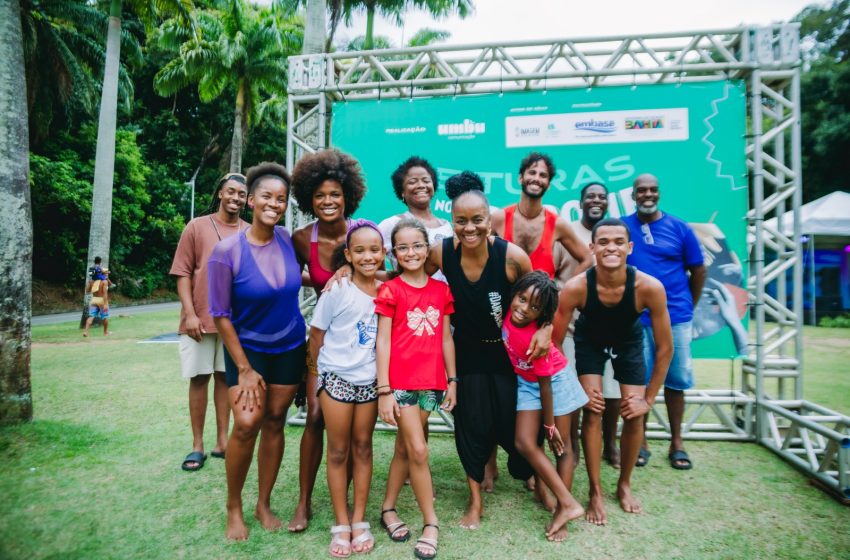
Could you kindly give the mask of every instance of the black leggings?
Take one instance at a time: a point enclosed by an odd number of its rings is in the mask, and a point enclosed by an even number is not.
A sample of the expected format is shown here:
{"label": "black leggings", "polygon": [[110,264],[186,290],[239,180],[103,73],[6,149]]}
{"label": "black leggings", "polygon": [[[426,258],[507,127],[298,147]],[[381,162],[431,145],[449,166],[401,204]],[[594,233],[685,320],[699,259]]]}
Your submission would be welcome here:
{"label": "black leggings", "polygon": [[483,482],[485,466],[495,446],[499,444],[508,454],[508,470],[512,477],[519,480],[526,480],[534,474],[533,469],[514,447],[516,416],[516,402],[517,390],[516,375],[509,375],[478,374],[466,375],[460,378],[457,388],[457,405],[453,412],[455,423],[455,439],[457,451],[466,474],[478,483]]}

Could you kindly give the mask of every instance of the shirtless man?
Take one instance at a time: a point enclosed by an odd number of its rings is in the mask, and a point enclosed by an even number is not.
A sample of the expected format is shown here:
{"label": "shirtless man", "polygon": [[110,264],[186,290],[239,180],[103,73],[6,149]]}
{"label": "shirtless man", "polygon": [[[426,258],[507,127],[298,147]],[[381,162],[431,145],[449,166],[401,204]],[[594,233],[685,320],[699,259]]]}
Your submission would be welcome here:
{"label": "shirtless man", "polygon": [[[589,522],[599,525],[607,524],[600,479],[601,452],[601,421],[605,403],[602,393],[602,375],[605,362],[610,358],[621,392],[620,412],[624,422],[621,438],[622,461],[617,494],[622,509],[629,514],[642,512],[641,504],[632,493],[630,477],[635,466],[643,435],[643,417],[649,413],[664,380],[672,355],[672,335],[664,288],[658,280],[627,265],[626,260],[632,249],[629,230],[625,223],[618,219],[608,218],[600,221],[593,227],[591,247],[597,265],[584,273],[571,279],[560,293],[558,310],[554,319],[553,342],[561,345],[575,309],[582,311],[575,325],[576,367],[580,381],[590,400],[583,413],[582,440],[589,481],[589,503],[585,515]],[[643,357],[643,333],[639,315],[645,310],[649,310],[655,343],[655,358],[649,384],[645,384],[645,363]]]}

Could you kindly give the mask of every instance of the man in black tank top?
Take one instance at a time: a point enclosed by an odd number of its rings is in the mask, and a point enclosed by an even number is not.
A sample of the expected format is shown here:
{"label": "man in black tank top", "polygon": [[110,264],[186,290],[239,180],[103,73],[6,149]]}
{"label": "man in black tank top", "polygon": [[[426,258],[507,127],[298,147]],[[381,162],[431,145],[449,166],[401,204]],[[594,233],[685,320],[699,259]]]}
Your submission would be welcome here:
{"label": "man in black tank top", "polygon": [[[599,525],[607,524],[600,479],[601,457],[601,426],[605,403],[602,391],[602,375],[605,363],[610,358],[621,390],[620,412],[624,422],[621,438],[622,458],[617,493],[621,508],[628,513],[642,512],[641,504],[632,494],[630,476],[635,466],[643,435],[643,418],[649,412],[662,385],[672,354],[672,336],[664,288],[658,280],[627,265],[626,259],[632,248],[628,227],[618,219],[608,218],[598,222],[592,232],[591,251],[596,260],[596,266],[567,282],[560,294],[558,310],[554,321],[553,342],[561,345],[575,308],[582,312],[575,326],[576,368],[581,383],[589,398],[582,419],[582,440],[589,481],[589,503],[585,513],[589,522]],[[645,363],[643,357],[643,338],[639,316],[647,308],[650,312],[653,332],[656,342],[656,356],[649,385],[645,386]]]}

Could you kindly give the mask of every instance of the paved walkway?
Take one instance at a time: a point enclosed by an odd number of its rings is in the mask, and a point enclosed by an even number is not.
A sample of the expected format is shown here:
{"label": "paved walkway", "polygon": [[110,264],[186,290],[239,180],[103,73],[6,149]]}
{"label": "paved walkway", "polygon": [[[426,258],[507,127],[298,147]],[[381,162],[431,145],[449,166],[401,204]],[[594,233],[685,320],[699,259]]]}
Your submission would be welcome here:
{"label": "paved walkway", "polygon": [[[159,311],[172,310],[179,310],[180,306],[180,302],[166,302],[168,303],[147,304],[143,305],[116,307],[110,306],[109,313],[114,316],[123,315],[129,315]],[[32,325],[36,326],[41,325],[53,324],[67,322],[79,322],[82,310],[73,312],[45,315],[41,315],[32,317]]]}

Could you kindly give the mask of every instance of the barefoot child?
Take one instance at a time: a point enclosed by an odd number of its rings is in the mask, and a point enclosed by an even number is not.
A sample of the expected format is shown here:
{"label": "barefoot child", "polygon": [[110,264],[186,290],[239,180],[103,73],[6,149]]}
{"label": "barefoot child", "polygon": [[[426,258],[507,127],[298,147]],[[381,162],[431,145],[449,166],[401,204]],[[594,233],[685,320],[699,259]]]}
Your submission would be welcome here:
{"label": "barefoot child", "polygon": [[[584,510],[570,493],[574,468],[573,451],[569,441],[571,413],[586,404],[588,399],[572,370],[567,368],[567,360],[558,348],[552,344],[546,358],[528,360],[528,348],[532,338],[538,328],[552,321],[558,304],[557,288],[544,271],[526,273],[513,287],[509,315],[502,328],[502,337],[510,359],[518,376],[516,434],[516,449],[528,460],[537,474],[554,493],[558,503],[551,521],[546,528],[547,540],[559,542],[566,538],[566,523],[583,515]],[[557,461],[557,472],[537,442],[541,421],[547,438]],[[562,437],[568,438],[566,445]]]}
{"label": "barefoot child", "polygon": [[[314,312],[309,340],[309,351],[319,371],[318,396],[327,431],[327,477],[336,523],[331,529],[332,539],[329,551],[332,557],[346,558],[353,552],[369,552],[375,546],[369,523],[364,520],[372,474],[372,436],[377,414],[375,355],[375,339],[377,324],[374,299],[380,284],[374,276],[385,257],[382,235],[374,222],[360,219],[351,222],[346,238],[344,253],[345,259],[354,268],[350,281],[337,284],[319,299]],[[353,458],[354,503],[350,519],[347,504],[349,455]]]}
{"label": "barefoot child", "polygon": [[[380,286],[375,303],[378,316],[377,354],[378,406],[381,419],[391,425],[397,425],[406,445],[411,485],[423,516],[424,524],[422,536],[416,543],[414,554],[418,559],[430,559],[436,557],[439,526],[433,503],[432,481],[428,460],[429,453],[424,427],[431,412],[440,407],[450,412],[455,404],[456,386],[454,345],[448,316],[454,312],[452,296],[448,286],[429,277],[424,270],[429,251],[427,230],[417,219],[403,219],[392,230],[391,241],[401,274]],[[394,454],[389,473],[389,479],[404,477],[402,461]],[[403,524],[391,523],[385,527],[393,540],[407,540],[396,533]]]}

